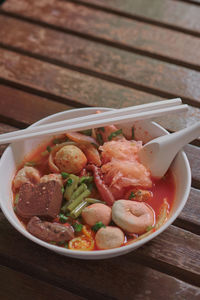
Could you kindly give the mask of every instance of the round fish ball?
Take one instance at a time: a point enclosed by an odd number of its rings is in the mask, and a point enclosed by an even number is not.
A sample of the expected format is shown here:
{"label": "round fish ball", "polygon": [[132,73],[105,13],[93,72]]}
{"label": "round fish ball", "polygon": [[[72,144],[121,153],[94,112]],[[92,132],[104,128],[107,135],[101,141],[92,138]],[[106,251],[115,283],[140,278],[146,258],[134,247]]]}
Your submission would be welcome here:
{"label": "round fish ball", "polygon": [[87,159],[85,155],[77,146],[71,145],[67,145],[63,147],[58,151],[57,152],[55,156],[55,163],[60,170],[61,172],[65,172],[70,173],[77,174],[83,169],[87,162]]}
{"label": "round fish ball", "polygon": [[97,247],[102,250],[110,249],[120,247],[124,242],[124,234],[122,230],[117,227],[107,226],[107,227],[99,229],[95,237]]}
{"label": "round fish ball", "polygon": [[104,204],[100,203],[95,203],[83,209],[82,214],[82,216],[84,220],[88,225],[92,226],[101,221],[104,225],[108,225],[110,223],[112,211],[110,207]]}

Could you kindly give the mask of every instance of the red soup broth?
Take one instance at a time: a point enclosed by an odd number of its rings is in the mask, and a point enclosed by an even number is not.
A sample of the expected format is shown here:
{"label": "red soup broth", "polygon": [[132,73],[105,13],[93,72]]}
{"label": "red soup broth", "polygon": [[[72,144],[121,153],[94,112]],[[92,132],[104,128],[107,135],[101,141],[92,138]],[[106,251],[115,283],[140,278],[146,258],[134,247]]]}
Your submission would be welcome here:
{"label": "red soup broth", "polygon": [[[164,198],[168,199],[167,200],[168,206],[168,212],[171,210],[175,196],[175,189],[176,191],[175,180],[172,171],[168,170],[164,177],[158,180],[159,179],[152,178],[152,187],[147,189],[145,188],[138,187],[138,189],[142,189],[147,190],[152,192],[153,197],[145,201],[148,204],[152,207],[155,213],[156,220],[157,220]],[[51,143],[50,141],[40,145],[27,156],[17,169],[17,171],[23,167],[26,162],[34,162],[36,163],[35,167],[40,171],[41,176],[51,173],[48,166],[48,152],[47,155],[42,155],[43,152],[47,151],[48,147],[55,146],[52,139]],[[137,237],[137,235],[128,236],[130,235],[125,235],[125,240],[124,245],[126,245],[126,242],[133,239]],[[28,220],[18,216],[19,219],[26,228]],[[14,199],[16,194],[13,188]],[[94,250],[98,250],[96,246]],[[128,194],[126,190],[125,195]]]}

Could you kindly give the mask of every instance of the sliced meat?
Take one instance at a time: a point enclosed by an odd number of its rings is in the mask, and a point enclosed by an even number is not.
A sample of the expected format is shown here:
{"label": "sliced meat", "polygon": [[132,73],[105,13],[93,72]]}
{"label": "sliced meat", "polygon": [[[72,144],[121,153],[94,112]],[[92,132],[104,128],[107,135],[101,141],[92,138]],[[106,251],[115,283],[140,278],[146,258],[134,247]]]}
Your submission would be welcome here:
{"label": "sliced meat", "polygon": [[41,219],[36,216],[35,216],[30,219],[30,220],[27,225],[27,229],[31,234],[44,241],[49,242],[65,242],[70,240],[74,238],[74,232],[73,227],[69,224],[62,225],[62,224],[47,222],[49,221],[45,221],[39,220]]}
{"label": "sliced meat", "polygon": [[62,194],[61,187],[59,183],[55,181],[49,181],[49,182],[37,184],[38,185],[33,185],[28,183],[21,186],[19,192],[19,199],[18,203],[16,207],[16,213],[20,216],[26,218],[30,218],[33,216],[37,216],[49,218],[55,218],[58,214],[60,210],[62,201]]}

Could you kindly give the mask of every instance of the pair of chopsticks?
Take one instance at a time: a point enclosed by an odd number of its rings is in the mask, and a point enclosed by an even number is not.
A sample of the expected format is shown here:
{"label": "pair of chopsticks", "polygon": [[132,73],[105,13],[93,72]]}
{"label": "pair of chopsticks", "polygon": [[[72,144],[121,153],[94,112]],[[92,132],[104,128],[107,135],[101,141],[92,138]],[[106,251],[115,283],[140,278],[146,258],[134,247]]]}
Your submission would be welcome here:
{"label": "pair of chopsticks", "polygon": [[95,128],[114,124],[118,124],[131,122],[144,119],[148,119],[165,115],[169,113],[173,113],[184,112],[188,110],[188,105],[183,105],[180,98],[156,102],[134,106],[115,110],[108,111],[97,114],[93,114],[85,116],[62,121],[55,122],[48,124],[32,127],[22,130],[12,132],[0,135],[0,144],[3,144],[41,136],[59,134],[67,132],[80,131],[92,128]]}

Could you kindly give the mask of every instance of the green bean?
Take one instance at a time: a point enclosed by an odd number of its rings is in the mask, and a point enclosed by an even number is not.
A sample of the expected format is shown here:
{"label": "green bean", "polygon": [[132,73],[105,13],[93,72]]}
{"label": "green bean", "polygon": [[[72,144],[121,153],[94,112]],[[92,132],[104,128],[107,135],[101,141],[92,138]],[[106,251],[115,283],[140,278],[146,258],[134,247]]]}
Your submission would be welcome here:
{"label": "green bean", "polygon": [[79,180],[79,177],[73,174],[70,174],[68,178],[68,180],[71,179],[72,181],[71,185],[70,186],[66,186],[65,192],[64,194],[64,198],[69,201],[70,200],[73,193],[76,188],[77,188]]}
{"label": "green bean", "polygon": [[73,193],[70,200],[74,200],[82,193],[86,190],[87,190],[87,185],[83,183],[73,192]]}
{"label": "green bean", "polygon": [[78,218],[78,217],[81,213],[84,208],[88,205],[88,202],[86,201],[81,201],[83,202],[79,203],[79,205],[75,207],[73,211],[71,213],[71,217],[74,218]]}
{"label": "green bean", "polygon": [[88,189],[86,190],[82,193],[75,199],[69,204],[68,209],[70,211],[74,210],[76,206],[78,206],[84,199],[85,198],[90,195],[90,191]]}
{"label": "green bean", "polygon": [[104,204],[106,203],[102,201],[94,198],[85,198],[85,202],[86,201],[91,204],[97,203],[101,203]]}
{"label": "green bean", "polygon": [[82,176],[79,180],[80,185],[82,183],[91,183],[93,180],[93,176]]}

